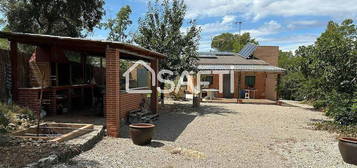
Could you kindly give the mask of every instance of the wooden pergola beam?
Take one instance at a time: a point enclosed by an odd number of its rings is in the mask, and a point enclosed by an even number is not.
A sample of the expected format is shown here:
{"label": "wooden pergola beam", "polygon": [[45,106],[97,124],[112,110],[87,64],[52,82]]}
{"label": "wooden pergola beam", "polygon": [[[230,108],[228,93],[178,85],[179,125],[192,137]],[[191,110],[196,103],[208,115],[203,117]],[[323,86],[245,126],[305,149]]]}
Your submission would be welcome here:
{"label": "wooden pergola beam", "polygon": [[[158,94],[157,87],[159,87],[159,84],[157,79],[155,79],[155,85],[152,85],[152,83],[151,84],[152,86],[151,87],[152,92],[151,95],[151,111],[154,113],[158,113]],[[154,70],[156,76],[158,74],[159,68],[159,60],[157,59],[153,60],[150,63],[151,68]]]}
{"label": "wooden pergola beam", "polygon": [[10,50],[11,68],[11,72],[12,86],[11,90],[13,102],[14,101],[16,102],[18,99],[18,90],[19,86],[18,77],[18,46],[16,41],[10,41]]}

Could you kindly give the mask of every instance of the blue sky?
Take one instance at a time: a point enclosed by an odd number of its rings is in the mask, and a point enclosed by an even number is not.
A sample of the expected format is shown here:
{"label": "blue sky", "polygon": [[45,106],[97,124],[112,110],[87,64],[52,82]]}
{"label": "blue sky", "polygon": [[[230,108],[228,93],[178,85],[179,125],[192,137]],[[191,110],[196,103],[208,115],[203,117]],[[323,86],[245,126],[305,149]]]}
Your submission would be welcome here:
{"label": "blue sky", "polygon": [[[211,50],[210,45],[211,40],[214,36],[224,32],[238,33],[238,28],[237,21],[242,21],[242,32],[250,32],[252,36],[258,40],[261,45],[269,45],[278,46],[285,51],[293,51],[299,46],[312,44],[316,39],[325,29],[326,25],[329,20],[340,22],[346,18],[350,18],[356,21],[357,17],[357,0],[186,0],[185,2],[188,8],[187,15],[187,21],[194,18],[202,29],[200,44],[200,51],[207,51]],[[129,28],[129,32],[135,32],[137,27],[137,20],[145,14],[148,0],[105,0],[105,5],[106,15],[103,19],[113,18],[122,6],[127,5],[131,7],[133,12],[131,16],[133,23]],[[88,38],[99,39],[106,39],[108,31],[96,29]]]}

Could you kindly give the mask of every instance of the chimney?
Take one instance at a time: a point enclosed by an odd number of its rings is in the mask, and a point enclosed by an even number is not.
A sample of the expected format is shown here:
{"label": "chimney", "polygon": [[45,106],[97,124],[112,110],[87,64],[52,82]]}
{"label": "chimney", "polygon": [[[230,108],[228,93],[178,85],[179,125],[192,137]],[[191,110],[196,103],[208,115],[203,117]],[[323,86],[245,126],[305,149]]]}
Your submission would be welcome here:
{"label": "chimney", "polygon": [[279,46],[258,46],[253,54],[254,57],[264,61],[274,66],[278,66]]}

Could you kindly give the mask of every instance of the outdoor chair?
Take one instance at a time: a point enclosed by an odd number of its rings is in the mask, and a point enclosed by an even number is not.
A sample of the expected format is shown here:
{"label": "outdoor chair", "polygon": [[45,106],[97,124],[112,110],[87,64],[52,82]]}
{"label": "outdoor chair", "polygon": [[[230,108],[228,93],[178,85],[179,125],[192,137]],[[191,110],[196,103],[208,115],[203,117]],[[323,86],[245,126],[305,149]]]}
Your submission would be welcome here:
{"label": "outdoor chair", "polygon": [[245,94],[245,99],[250,99],[250,95],[249,91],[246,91]]}

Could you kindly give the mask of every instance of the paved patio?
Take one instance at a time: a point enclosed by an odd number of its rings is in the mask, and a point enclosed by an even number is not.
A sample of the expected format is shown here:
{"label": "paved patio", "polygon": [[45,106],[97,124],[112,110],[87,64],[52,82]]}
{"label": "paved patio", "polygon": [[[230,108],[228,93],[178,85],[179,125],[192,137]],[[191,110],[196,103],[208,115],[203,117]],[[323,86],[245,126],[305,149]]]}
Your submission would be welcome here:
{"label": "paved patio", "polygon": [[326,119],[321,112],[313,111],[307,108],[294,105],[279,106],[275,105],[237,104],[225,104],[203,103],[200,109],[193,110],[190,103],[170,102],[161,113],[153,143],[149,146],[134,146],[127,135],[127,127],[123,127],[121,133],[123,138],[106,138],[96,145],[92,150],[85,152],[66,163],[54,166],[59,168],[66,167],[275,167],[353,167],[343,163],[338,150],[336,136],[337,135],[311,129],[310,123]]}

